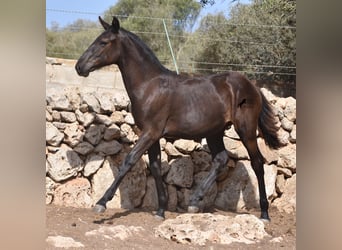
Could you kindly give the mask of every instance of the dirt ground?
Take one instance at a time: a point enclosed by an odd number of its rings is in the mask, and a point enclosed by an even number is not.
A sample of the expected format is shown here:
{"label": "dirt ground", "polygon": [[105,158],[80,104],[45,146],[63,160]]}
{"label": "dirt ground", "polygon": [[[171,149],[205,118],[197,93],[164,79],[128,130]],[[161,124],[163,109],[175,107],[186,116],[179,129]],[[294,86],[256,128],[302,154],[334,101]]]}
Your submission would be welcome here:
{"label": "dirt ground", "polygon": [[[85,247],[77,249],[118,249],[122,250],[131,249],[141,249],[145,250],[149,249],[169,249],[175,249],[179,250],[192,249],[270,249],[296,249],[296,219],[295,214],[280,213],[277,209],[271,206],[270,211],[271,222],[265,225],[265,230],[271,237],[264,238],[263,240],[254,244],[235,243],[227,245],[208,243],[204,246],[194,245],[185,245],[169,240],[154,236],[154,228],[163,222],[154,217],[152,211],[137,209],[133,210],[113,209],[107,209],[105,213],[101,214],[96,214],[90,209],[63,207],[48,205],[46,208],[46,232],[47,236],[58,236],[71,237],[76,241],[82,243]],[[115,239],[111,239],[98,235],[89,237],[85,233],[97,229],[101,226],[109,225],[113,226],[120,225],[129,226],[142,227],[146,230],[141,231],[135,236],[131,236],[125,240]],[[211,213],[226,215],[237,215],[233,213],[214,209]],[[172,212],[166,212],[166,219],[174,218],[181,213]],[[46,243],[46,249],[61,249]],[[250,211],[250,213],[259,216],[259,211]]]}

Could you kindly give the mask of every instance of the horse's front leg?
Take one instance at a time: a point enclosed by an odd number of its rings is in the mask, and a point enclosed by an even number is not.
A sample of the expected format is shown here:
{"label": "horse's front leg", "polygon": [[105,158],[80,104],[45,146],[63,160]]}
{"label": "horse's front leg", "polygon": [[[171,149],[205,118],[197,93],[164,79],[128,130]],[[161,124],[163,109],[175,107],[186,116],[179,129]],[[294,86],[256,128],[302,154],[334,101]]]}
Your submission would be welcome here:
{"label": "horse's front leg", "polygon": [[163,219],[165,218],[165,211],[167,207],[167,203],[168,201],[167,197],[163,183],[161,173],[161,154],[159,141],[156,141],[150,148],[148,151],[149,161],[149,166],[152,174],[155,180],[158,197],[158,210],[156,216]]}
{"label": "horse's front leg", "polygon": [[104,212],[106,208],[106,203],[112,199],[117,189],[124,177],[127,173],[137,162],[140,159],[144,152],[150,148],[156,140],[152,137],[150,133],[142,133],[142,134],[136,144],[131,151],[126,157],[119,170],[118,176],[115,179],[111,185],[107,190],[103,196],[96,204],[93,210],[98,213]]}

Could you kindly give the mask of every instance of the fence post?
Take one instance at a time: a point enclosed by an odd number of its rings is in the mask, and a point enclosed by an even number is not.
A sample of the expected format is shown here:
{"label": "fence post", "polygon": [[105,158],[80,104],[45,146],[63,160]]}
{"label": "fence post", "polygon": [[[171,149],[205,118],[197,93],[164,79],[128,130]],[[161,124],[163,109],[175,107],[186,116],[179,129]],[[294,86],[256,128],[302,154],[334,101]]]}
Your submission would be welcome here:
{"label": "fence post", "polygon": [[169,38],[168,32],[165,21],[166,20],[162,19],[166,35],[168,43],[170,50],[172,56],[173,62],[174,63],[177,74],[179,74],[179,72],[177,64],[173,51],[170,39]]}

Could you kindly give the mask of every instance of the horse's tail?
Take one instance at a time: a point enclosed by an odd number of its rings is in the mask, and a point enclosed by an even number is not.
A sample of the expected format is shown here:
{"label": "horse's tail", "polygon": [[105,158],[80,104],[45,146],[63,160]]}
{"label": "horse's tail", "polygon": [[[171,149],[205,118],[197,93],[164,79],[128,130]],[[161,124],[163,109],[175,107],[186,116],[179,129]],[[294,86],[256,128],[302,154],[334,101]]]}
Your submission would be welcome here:
{"label": "horse's tail", "polygon": [[278,149],[281,145],[281,143],[277,135],[278,128],[276,127],[277,121],[271,105],[265,97],[261,91],[260,92],[262,99],[262,108],[258,121],[258,125],[261,131],[266,144],[267,145],[271,148],[276,149]]}

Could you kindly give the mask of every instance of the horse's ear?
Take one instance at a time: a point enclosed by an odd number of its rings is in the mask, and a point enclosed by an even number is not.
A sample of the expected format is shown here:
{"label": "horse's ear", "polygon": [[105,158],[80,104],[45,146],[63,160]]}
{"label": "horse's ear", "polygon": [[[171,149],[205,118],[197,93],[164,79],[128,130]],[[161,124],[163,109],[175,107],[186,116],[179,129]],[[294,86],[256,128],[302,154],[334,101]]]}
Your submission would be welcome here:
{"label": "horse's ear", "polygon": [[107,23],[99,16],[99,20],[104,29],[107,30],[110,28],[110,25]]}
{"label": "horse's ear", "polygon": [[120,24],[118,19],[116,18],[118,17],[113,16],[112,25],[112,30],[114,33],[118,33],[120,28]]}

